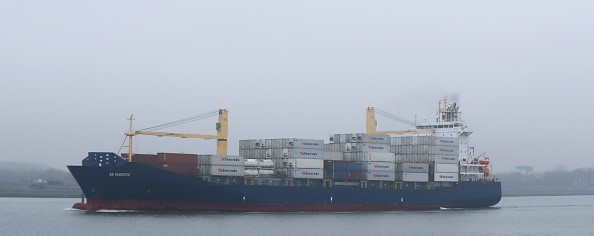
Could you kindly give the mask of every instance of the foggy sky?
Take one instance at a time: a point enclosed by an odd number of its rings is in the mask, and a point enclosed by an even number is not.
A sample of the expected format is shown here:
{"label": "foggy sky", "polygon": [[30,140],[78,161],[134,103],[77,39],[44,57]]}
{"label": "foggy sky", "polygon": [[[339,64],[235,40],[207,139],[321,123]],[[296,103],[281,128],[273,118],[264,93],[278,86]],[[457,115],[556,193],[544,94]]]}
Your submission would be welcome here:
{"label": "foggy sky", "polygon": [[[61,168],[79,163],[89,151],[117,151],[127,128],[127,116],[132,113],[136,116],[135,127],[142,128],[222,108],[230,110],[229,153],[238,154],[238,139],[295,137],[325,139],[332,133],[365,132],[365,107],[374,106],[409,119],[434,118],[438,101],[445,96],[458,96],[463,118],[474,131],[471,140],[478,153],[486,152],[492,158],[495,172],[510,170],[519,165],[534,165],[537,171],[563,165],[569,168],[593,166],[594,74],[594,2],[584,1],[340,1],[1,1],[0,16],[0,161],[21,161],[41,163]],[[215,153],[215,141],[149,137],[141,137],[136,151],[148,153],[165,152]],[[215,117],[176,129],[187,132],[214,133]],[[379,129],[406,128],[402,124],[379,119]]]}

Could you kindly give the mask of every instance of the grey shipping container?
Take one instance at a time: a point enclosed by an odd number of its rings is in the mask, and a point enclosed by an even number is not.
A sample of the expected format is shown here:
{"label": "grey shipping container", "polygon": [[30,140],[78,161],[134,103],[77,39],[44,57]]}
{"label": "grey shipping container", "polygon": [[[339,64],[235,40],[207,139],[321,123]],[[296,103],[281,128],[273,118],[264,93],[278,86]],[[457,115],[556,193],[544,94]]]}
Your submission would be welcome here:
{"label": "grey shipping container", "polygon": [[435,164],[435,172],[450,173],[458,173],[459,169],[459,168],[458,164]]}
{"label": "grey shipping container", "polygon": [[372,143],[389,144],[390,142],[390,138],[388,135],[378,134],[356,133],[352,133],[350,134],[337,134],[333,135],[333,140],[331,140],[335,143]]}
{"label": "grey shipping container", "polygon": [[437,182],[458,182],[459,176],[457,173],[434,173],[434,181]]}
{"label": "grey shipping container", "polygon": [[366,180],[385,181],[395,181],[395,172],[389,171],[365,171],[363,175],[363,178],[367,179]]}
{"label": "grey shipping container", "polygon": [[426,163],[400,163],[398,166],[398,171],[401,172],[406,172],[421,173],[425,173],[429,172],[429,165]]}
{"label": "grey shipping container", "polygon": [[406,146],[415,145],[419,145],[442,146],[459,146],[459,139],[454,137],[427,136],[407,136],[405,137],[392,137],[390,144],[393,145],[408,145]]}
{"label": "grey shipping container", "polygon": [[322,179],[323,177],[323,169],[291,169],[290,171],[289,169],[289,174],[292,178],[305,179]]}
{"label": "grey shipping container", "polygon": [[442,146],[420,145],[411,145],[397,146],[393,145],[388,149],[393,153],[402,155],[407,154],[421,154],[444,155],[459,155],[459,148],[452,146]]}
{"label": "grey shipping container", "polygon": [[395,154],[393,153],[370,152],[355,152],[353,153],[347,153],[343,156],[345,156],[345,160],[352,161],[369,162],[367,161],[388,162],[395,162]]}
{"label": "grey shipping container", "polygon": [[458,156],[452,155],[433,155],[433,159],[435,163],[452,164],[460,162]]}
{"label": "grey shipping container", "polygon": [[427,173],[422,173],[402,172],[398,172],[397,175],[397,180],[405,182],[428,182],[429,178],[429,174]]}
{"label": "grey shipping container", "polygon": [[352,147],[351,143],[333,143],[329,144],[324,144],[323,150],[333,152],[350,152],[352,151]]}
{"label": "grey shipping container", "polygon": [[324,161],[321,159],[314,159],[294,158],[289,158],[288,160],[287,158],[287,163],[288,167],[300,168],[313,169],[322,169],[324,166]]}
{"label": "grey shipping container", "polygon": [[286,138],[282,138],[284,139],[267,139],[265,140],[265,144],[267,148],[282,149],[289,148],[310,149],[322,149],[324,142],[323,140],[311,139]]}
{"label": "grey shipping container", "polygon": [[356,145],[352,146],[351,149],[352,151],[357,152],[390,152],[390,147],[388,144],[370,143],[356,143]]}
{"label": "grey shipping container", "polygon": [[392,172],[396,170],[396,168],[395,163],[391,162],[362,162],[362,168],[363,170],[374,171],[388,171]]}
{"label": "grey shipping container", "polygon": [[336,161],[343,160],[344,158],[344,153],[342,152],[324,151],[324,160],[332,160]]}

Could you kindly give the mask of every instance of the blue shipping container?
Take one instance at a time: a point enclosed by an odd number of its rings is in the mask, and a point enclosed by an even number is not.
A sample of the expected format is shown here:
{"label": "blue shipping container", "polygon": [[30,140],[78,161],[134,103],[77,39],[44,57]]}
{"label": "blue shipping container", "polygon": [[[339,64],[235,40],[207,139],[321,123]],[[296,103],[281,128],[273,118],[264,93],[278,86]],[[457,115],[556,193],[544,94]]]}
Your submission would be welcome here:
{"label": "blue shipping container", "polygon": [[325,161],[324,164],[324,170],[333,171],[347,171],[354,172],[361,171],[362,169],[361,163],[357,162],[349,161]]}
{"label": "blue shipping container", "polygon": [[326,178],[330,178],[336,180],[361,180],[362,178],[362,172],[358,171],[325,171]]}

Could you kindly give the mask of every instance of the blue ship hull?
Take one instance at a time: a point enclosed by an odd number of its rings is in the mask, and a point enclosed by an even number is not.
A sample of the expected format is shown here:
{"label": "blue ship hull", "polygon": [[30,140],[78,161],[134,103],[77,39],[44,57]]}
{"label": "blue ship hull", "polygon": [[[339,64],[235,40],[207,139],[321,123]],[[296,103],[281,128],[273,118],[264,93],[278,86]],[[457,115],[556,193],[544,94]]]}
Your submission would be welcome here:
{"label": "blue ship hull", "polygon": [[456,186],[430,189],[389,189],[367,188],[326,187],[272,186],[240,185],[230,185],[216,184],[194,177],[174,173],[136,163],[124,163],[118,166],[67,166],[84,192],[87,202],[75,204],[75,208],[93,211],[104,209],[160,211],[228,211],[243,212],[262,211],[267,212],[326,211],[384,211],[407,210],[426,210],[444,208],[467,208],[488,207],[497,204],[501,198],[501,182],[459,182]]}

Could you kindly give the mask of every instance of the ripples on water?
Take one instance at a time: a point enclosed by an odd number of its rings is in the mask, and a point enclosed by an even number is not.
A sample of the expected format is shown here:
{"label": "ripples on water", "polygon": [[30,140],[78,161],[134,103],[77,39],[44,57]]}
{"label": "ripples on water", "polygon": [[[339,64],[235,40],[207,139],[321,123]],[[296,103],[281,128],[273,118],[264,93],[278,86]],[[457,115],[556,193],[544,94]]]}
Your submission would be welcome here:
{"label": "ripples on water", "polygon": [[590,222],[594,212],[594,196],[564,196],[562,197],[529,197],[505,198],[495,207],[479,209],[444,209],[433,211],[363,213],[230,213],[149,212],[105,210],[98,212],[88,212],[71,209],[72,204],[80,199],[40,199],[0,198],[0,235],[125,235],[129,236],[140,235],[275,235],[287,236],[300,235],[438,235],[594,235],[594,226]]}

